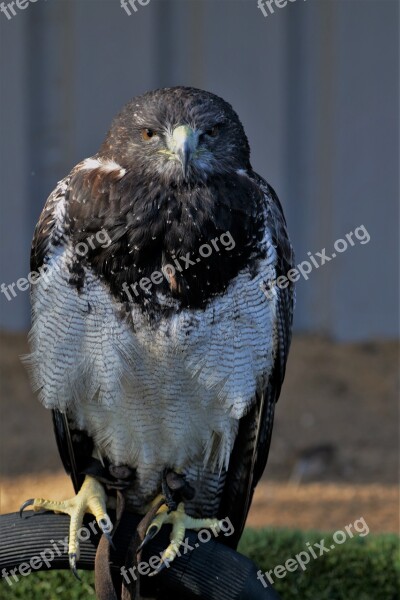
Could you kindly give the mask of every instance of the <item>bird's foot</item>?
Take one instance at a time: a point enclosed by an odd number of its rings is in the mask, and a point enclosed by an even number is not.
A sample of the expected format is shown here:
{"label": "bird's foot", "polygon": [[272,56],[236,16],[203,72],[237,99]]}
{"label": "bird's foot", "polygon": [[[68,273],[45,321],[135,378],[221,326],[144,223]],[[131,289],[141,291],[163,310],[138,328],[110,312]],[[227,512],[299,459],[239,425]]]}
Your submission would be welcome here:
{"label": "bird's foot", "polygon": [[106,493],[103,486],[97,480],[90,476],[86,476],[83,485],[76,496],[65,501],[52,501],[39,498],[27,500],[20,508],[20,515],[22,516],[23,510],[29,506],[36,512],[41,511],[52,511],[56,513],[68,514],[71,518],[69,530],[69,544],[68,549],[70,566],[73,573],[80,580],[77,571],[76,564],[79,557],[79,540],[78,536],[80,528],[82,527],[84,515],[88,513],[92,514],[95,518],[101,530],[112,545],[110,534],[112,528],[112,524],[106,510]]}
{"label": "bird's foot", "polygon": [[144,539],[138,550],[140,551],[148,542],[156,536],[163,524],[172,524],[172,531],[170,537],[170,543],[161,556],[161,561],[158,567],[149,576],[156,575],[171,563],[180,554],[179,547],[183,544],[185,535],[186,529],[191,529],[197,531],[204,529],[211,529],[216,537],[223,527],[223,522],[215,518],[203,518],[205,519],[194,518],[186,514],[183,503],[178,503],[176,510],[171,511],[165,503],[158,510],[156,515],[147,529]]}

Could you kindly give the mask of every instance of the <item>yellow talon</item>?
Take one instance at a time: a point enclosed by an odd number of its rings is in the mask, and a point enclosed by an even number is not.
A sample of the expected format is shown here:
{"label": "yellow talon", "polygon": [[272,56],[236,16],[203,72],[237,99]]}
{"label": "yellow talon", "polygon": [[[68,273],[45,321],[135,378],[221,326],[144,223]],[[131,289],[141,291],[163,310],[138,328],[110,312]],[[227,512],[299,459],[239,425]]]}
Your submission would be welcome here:
{"label": "yellow talon", "polygon": [[163,524],[172,524],[172,529],[170,539],[170,543],[161,556],[161,560],[160,564],[154,572],[149,574],[149,576],[154,576],[171,563],[179,554],[179,549],[184,540],[186,529],[191,529],[197,531],[204,529],[211,529],[216,536],[221,529],[221,521],[217,519],[206,518],[204,519],[199,519],[191,517],[185,513],[184,504],[180,503],[175,511],[169,511],[167,505],[162,505],[157,512],[146,532],[145,538],[142,544],[142,547],[160,531]]}
{"label": "yellow talon", "polygon": [[101,530],[111,542],[109,534],[112,528],[111,521],[107,513],[106,506],[107,497],[103,486],[97,480],[90,476],[86,476],[81,488],[76,496],[70,499],[63,501],[57,501],[47,500],[39,498],[25,502],[22,506],[20,512],[27,506],[31,506],[33,511],[37,512],[42,510],[46,510],[69,515],[71,519],[69,530],[69,544],[68,548],[70,565],[74,575],[78,577],[76,569],[76,563],[79,557],[79,543],[78,534],[83,522],[84,515],[88,513],[94,516]]}

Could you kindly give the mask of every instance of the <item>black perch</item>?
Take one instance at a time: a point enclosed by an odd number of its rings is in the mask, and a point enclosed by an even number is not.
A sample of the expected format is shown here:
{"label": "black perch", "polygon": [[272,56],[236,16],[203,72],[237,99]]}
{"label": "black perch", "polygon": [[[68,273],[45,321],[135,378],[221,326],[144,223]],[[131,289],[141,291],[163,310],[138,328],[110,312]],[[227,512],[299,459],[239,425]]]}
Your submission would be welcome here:
{"label": "black perch", "polygon": [[[280,600],[273,588],[265,588],[257,578],[258,567],[249,559],[212,538],[206,542],[200,543],[195,532],[187,531],[188,544],[195,550],[182,551],[182,555],[156,577],[142,577],[141,594],[152,596],[161,591],[165,595],[185,600]],[[56,570],[69,569],[68,554],[64,544],[60,542],[68,537],[69,517],[65,515],[26,512],[22,520],[17,512],[0,516],[0,571],[4,577],[4,569],[13,585],[18,585],[10,574],[10,570],[17,569],[15,573],[19,580],[22,576],[18,570],[20,565],[38,557],[32,564],[32,572],[49,569]],[[125,513],[113,539],[116,549],[111,551],[111,568],[117,575],[121,568],[129,543],[141,517],[130,513]],[[84,526],[91,534],[89,539],[81,542],[78,569],[85,570],[93,570],[97,545],[101,536],[93,517],[87,515],[84,520]],[[170,527],[164,527],[159,534],[143,550],[142,561],[148,562],[151,557],[158,556],[165,549],[170,531]],[[126,577],[133,579],[132,573],[128,570]],[[24,566],[23,571],[27,576],[28,568]],[[49,567],[45,563],[42,556],[46,557]]]}

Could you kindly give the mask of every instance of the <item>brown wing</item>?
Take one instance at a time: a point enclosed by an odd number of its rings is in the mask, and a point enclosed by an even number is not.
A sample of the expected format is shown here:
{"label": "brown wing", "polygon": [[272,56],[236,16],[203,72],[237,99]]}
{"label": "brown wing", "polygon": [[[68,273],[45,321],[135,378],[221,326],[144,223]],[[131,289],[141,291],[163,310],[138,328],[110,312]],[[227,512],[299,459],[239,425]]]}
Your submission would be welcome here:
{"label": "brown wing", "polygon": [[[279,397],[285,373],[286,363],[290,347],[294,299],[294,287],[292,283],[285,289],[277,288],[278,298],[278,307],[276,317],[276,342],[274,366],[266,387],[257,394],[253,407],[240,421],[239,430],[231,457],[219,512],[220,518],[229,517],[234,528],[234,534],[221,540],[235,549],[243,531],[255,488],[265,468],[267,462],[273,425],[275,405]],[[286,275],[293,266],[294,260],[293,252],[286,229],[286,224],[281,205],[275,191],[258,175],[254,173],[253,178],[263,191],[266,198],[268,213],[267,225],[271,233],[273,243],[277,252],[276,276]]]}

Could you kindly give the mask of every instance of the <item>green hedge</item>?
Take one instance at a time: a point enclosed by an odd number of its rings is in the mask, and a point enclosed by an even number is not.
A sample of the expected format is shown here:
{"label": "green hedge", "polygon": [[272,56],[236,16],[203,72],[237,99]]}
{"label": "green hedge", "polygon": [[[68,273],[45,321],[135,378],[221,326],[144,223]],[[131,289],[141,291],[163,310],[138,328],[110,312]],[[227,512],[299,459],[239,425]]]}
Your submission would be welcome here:
{"label": "green hedge", "polygon": [[[293,572],[288,572],[282,579],[276,578],[275,588],[281,594],[282,600],[400,600],[400,572],[399,539],[396,535],[374,535],[370,534],[364,537],[354,537],[307,564],[305,572],[299,568]],[[255,561],[263,572],[273,569],[278,565],[284,565],[288,559],[307,549],[306,543],[311,544],[318,556],[319,550],[312,545],[325,537],[325,544],[329,548],[332,542],[332,535],[313,532],[307,532],[265,529],[265,530],[247,530],[240,545],[240,551]],[[83,600],[94,598],[93,573],[81,572],[82,584],[75,580],[72,574],[67,572],[36,573],[22,578],[11,587],[3,580],[0,585],[0,599],[5,600]]]}
{"label": "green hedge", "polygon": [[[307,549],[307,542],[312,546],[317,555],[317,559],[311,559],[304,571],[300,568],[293,572],[287,572],[283,579],[275,578],[272,572],[270,576],[275,580],[275,588],[285,600],[400,600],[400,571],[399,538],[395,535],[368,535],[364,537],[355,537],[348,539],[341,545],[336,544],[334,549],[329,548],[334,542],[331,534],[324,534],[317,532],[309,532],[265,529],[265,530],[246,530],[239,548],[242,553],[254,560],[263,572],[269,571],[279,565],[284,565],[288,559]],[[319,542],[323,537],[329,552],[319,556],[320,550],[312,545]]]}

